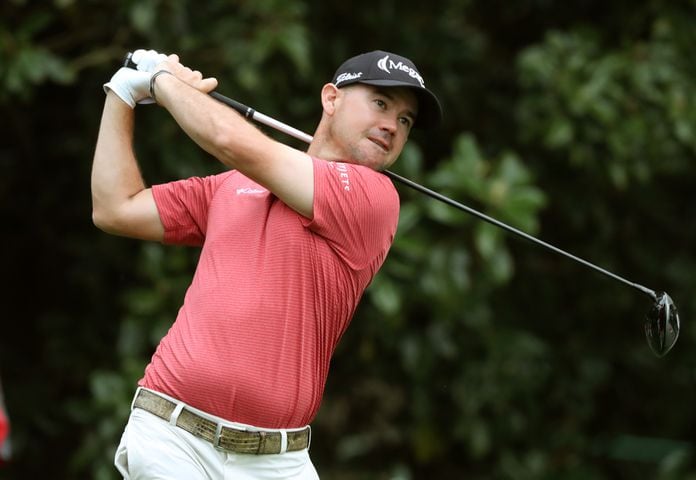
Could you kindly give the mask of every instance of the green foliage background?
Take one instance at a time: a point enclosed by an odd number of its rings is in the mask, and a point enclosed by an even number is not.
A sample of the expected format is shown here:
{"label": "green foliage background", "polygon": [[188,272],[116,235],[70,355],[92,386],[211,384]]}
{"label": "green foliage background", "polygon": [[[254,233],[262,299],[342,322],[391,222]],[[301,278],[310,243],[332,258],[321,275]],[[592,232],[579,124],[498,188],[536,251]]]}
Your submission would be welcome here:
{"label": "green foliage background", "polygon": [[[310,133],[320,117],[318,91],[347,56],[378,48],[412,57],[446,109],[443,129],[414,135],[394,170],[604,267],[655,289],[668,291],[679,307],[684,329],[675,349],[663,359],[653,357],[643,339],[642,318],[652,302],[640,293],[400,186],[402,206],[398,237],[382,271],[371,285],[334,359],[325,400],[314,426],[313,459],[323,479],[696,479],[695,449],[696,352],[694,348],[696,209],[696,60],[696,1],[481,0],[324,2],[316,0],[29,1],[7,0],[0,7],[0,207],[6,227],[2,247],[4,320],[0,337],[0,369],[12,425],[13,461],[0,469],[0,478],[117,478],[111,463],[135,386],[157,342],[171,324],[195,266],[197,251],[106,236],[91,225],[89,174],[103,98],[102,87],[127,51],[142,47],[179,53],[184,62],[220,79],[219,91]],[[146,179],[152,183],[219,171],[221,166],[198,150],[161,109],[139,106],[136,145]]]}

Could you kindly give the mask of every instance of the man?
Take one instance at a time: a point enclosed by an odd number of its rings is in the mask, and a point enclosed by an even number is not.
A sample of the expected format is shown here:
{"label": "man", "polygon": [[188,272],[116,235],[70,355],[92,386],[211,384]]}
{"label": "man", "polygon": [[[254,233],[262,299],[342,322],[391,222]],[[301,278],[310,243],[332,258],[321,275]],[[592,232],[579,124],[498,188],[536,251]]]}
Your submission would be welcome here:
{"label": "man", "polygon": [[[431,126],[440,119],[440,106],[410,59],[379,50],[348,59],[321,91],[322,117],[306,153],[270,139],[232,110],[207,95],[218,82],[180,64],[177,56],[141,50],[132,55],[138,69],[120,69],[105,86],[107,95],[95,152],[92,177],[93,221],[105,232],[148,240],[202,247],[197,269],[174,324],[158,346],[136,392],[131,415],[116,455],[116,466],[125,478],[319,478],[309,458],[310,424],[319,409],[331,357],[354,312],[361,295],[382,264],[391,245],[398,221],[399,201],[393,184],[378,171],[390,166],[400,154],[413,124]],[[231,170],[206,178],[192,178],[147,188],[140,174],[132,146],[135,104],[155,101],[166,109],[188,136]]]}

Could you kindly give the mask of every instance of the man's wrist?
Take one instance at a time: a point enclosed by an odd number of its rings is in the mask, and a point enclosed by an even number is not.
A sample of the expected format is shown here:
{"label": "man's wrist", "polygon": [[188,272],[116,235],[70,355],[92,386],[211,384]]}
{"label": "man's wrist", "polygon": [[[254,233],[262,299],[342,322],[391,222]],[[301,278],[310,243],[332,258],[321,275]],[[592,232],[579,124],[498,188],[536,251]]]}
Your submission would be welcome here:
{"label": "man's wrist", "polygon": [[135,102],[132,104],[128,101],[127,97],[125,98],[120,95],[113,89],[109,88],[106,94],[106,105],[110,108],[122,108],[125,110],[134,111]]}
{"label": "man's wrist", "polygon": [[163,69],[152,74],[149,85],[149,90],[150,96],[155,103],[158,103],[155,92],[156,84],[157,77],[163,74],[174,75],[170,71]]}

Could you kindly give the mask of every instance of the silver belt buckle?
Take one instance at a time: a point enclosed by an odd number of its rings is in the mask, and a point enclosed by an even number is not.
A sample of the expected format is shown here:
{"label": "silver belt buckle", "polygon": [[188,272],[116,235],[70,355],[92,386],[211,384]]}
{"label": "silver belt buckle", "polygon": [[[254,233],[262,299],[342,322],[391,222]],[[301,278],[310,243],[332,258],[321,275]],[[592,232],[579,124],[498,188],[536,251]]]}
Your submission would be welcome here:
{"label": "silver belt buckle", "polygon": [[225,449],[221,447],[220,446],[220,440],[222,428],[223,428],[222,423],[218,423],[216,424],[216,428],[215,435],[213,441],[213,445],[216,450],[224,451]]}

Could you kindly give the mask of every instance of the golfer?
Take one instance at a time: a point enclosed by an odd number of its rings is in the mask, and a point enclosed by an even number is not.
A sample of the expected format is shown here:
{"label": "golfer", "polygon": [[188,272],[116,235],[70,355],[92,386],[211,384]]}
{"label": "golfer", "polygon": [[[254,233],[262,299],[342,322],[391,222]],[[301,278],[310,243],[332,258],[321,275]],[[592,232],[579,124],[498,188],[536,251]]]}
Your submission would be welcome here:
{"label": "golfer", "polygon": [[[269,138],[234,111],[208,96],[218,82],[181,64],[177,56],[138,49],[132,59],[138,69],[120,68],[105,86],[106,98],[95,152],[91,180],[94,224],[109,234],[201,248],[199,262],[174,324],[159,344],[135,392],[131,414],[116,453],[115,465],[124,478],[190,479],[314,479],[319,478],[308,454],[312,435],[309,426],[319,409],[332,355],[364,291],[384,261],[396,232],[400,200],[391,181],[380,172],[397,160],[413,126],[432,126],[440,120],[440,104],[411,60],[383,50],[362,54],[345,61],[321,90],[322,116],[307,152],[297,150]],[[133,146],[135,104],[154,102],[165,108],[182,129],[198,145],[230,169],[224,173],[147,187],[140,173]]]}

